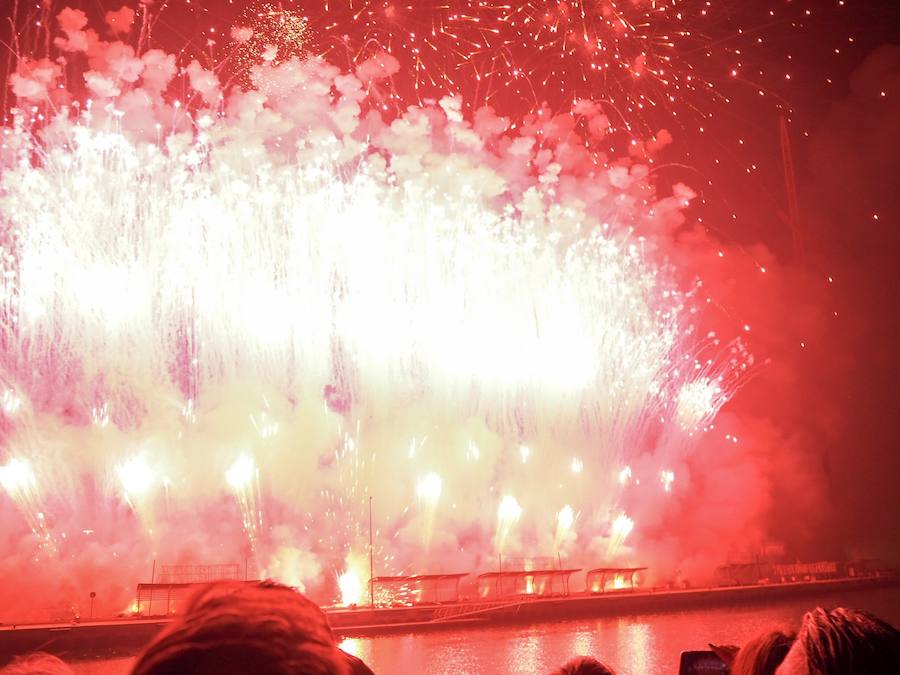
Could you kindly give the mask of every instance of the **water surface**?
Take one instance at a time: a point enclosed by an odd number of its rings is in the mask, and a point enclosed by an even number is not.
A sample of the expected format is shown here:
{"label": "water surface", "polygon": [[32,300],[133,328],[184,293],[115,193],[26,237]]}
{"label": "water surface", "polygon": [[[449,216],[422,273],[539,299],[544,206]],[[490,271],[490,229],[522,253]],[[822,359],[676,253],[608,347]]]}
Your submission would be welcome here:
{"label": "water surface", "polygon": [[[362,658],[377,674],[426,673],[433,675],[447,675],[487,673],[546,673],[575,655],[591,654],[610,664],[622,675],[651,675],[676,672],[681,650],[706,648],[707,642],[740,644],[762,631],[770,628],[797,629],[803,612],[818,604],[826,607],[845,606],[868,610],[900,627],[900,587],[884,589],[844,592],[764,603],[677,612],[637,614],[539,624],[507,625],[476,630],[468,629],[431,631],[366,638],[346,638],[340,646]],[[113,658],[73,664],[77,673],[87,675],[118,675],[127,673],[133,658]]]}

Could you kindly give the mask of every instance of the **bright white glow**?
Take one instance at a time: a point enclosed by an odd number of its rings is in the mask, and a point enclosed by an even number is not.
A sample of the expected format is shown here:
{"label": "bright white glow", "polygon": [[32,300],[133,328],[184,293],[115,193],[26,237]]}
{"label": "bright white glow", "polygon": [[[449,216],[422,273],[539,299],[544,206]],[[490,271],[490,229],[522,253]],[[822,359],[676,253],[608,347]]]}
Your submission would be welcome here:
{"label": "bright white glow", "polygon": [[633,520],[623,513],[616,518],[613,524],[612,531],[615,536],[625,537],[633,530],[634,526]]}
{"label": "bright white glow", "polygon": [[347,570],[338,577],[338,584],[341,597],[341,603],[346,606],[359,604],[363,594],[363,585],[358,574],[353,570]]}
{"label": "bright white glow", "polygon": [[607,554],[608,559],[613,559],[616,555],[633,529],[634,529],[635,522],[624,513],[621,513],[612,523]]}
{"label": "bright white glow", "polygon": [[[0,314],[7,317],[0,388],[21,392],[32,416],[5,394],[3,410],[18,410],[10,436],[48,441],[32,451],[41,460],[41,491],[90,514],[95,505],[66,489],[111,466],[104,454],[143,434],[164,439],[150,462],[176,479],[171,499],[150,500],[169,547],[196,540],[198,550],[215,550],[211,538],[233,531],[232,552],[245,543],[239,527],[213,527],[179,515],[195,506],[200,514],[226,489],[240,506],[243,528],[255,556],[282,537],[331,570],[341,566],[333,557],[357,544],[371,495],[380,523],[399,523],[408,505],[397,495],[415,485],[426,506],[413,516],[424,522],[443,485],[425,473],[438,465],[448,485],[465,487],[442,524],[440,547],[484,520],[483,506],[500,498],[496,547],[510,544],[523,509],[507,492],[528,497],[528,534],[549,526],[560,490],[595,521],[617,504],[616,473],[659,440],[680,436],[680,393],[699,378],[717,383],[716,368],[690,370],[696,360],[694,296],[665,264],[669,236],[656,240],[655,203],[671,199],[655,196],[648,167],[584,150],[575,128],[563,145],[552,140],[558,125],[539,116],[523,127],[490,117],[471,123],[456,98],[376,117],[379,102],[365,93],[379,88],[315,59],[277,69],[262,65],[259,91],[227,93],[211,72],[178,80],[181,101],[172,101],[166,82],[153,91],[150,65],[135,82],[103,72],[122,94],[92,92],[95,104],[57,107],[46,127],[28,121],[30,104],[18,107],[0,145],[0,219],[16,234],[14,247],[3,242]],[[382,534],[386,569],[412,569],[424,561],[410,537]],[[137,465],[123,467],[118,479],[127,494],[146,492],[157,479]],[[38,496],[17,502],[22,511],[62,522]],[[92,44],[91,68],[109,72],[125,58],[104,59],[102,40]],[[489,533],[465,555],[489,554]],[[598,490],[588,491],[582,472],[598,479]],[[267,468],[263,486],[254,456]],[[78,478],[44,485],[64,473]],[[74,415],[58,413],[69,401]]]}
{"label": "bright white glow", "polygon": [[12,389],[4,389],[0,398],[0,406],[7,415],[13,415],[19,410],[22,404],[22,398]]}
{"label": "bright white glow", "polygon": [[419,499],[432,504],[438,501],[441,495],[442,489],[442,479],[438,474],[431,472],[426,475],[423,479],[419,481],[417,488],[417,494]]}
{"label": "bright white glow", "polygon": [[11,495],[34,487],[36,483],[36,479],[29,463],[23,460],[13,458],[5,465],[0,467],[0,484]]}
{"label": "bright white glow", "polygon": [[557,520],[558,527],[563,530],[569,530],[573,524],[575,519],[575,513],[571,506],[566,505],[558,512]]}
{"label": "bright white glow", "polygon": [[236,491],[244,490],[251,484],[255,474],[256,468],[254,461],[250,456],[243,454],[236,459],[226,473],[226,481]]}
{"label": "bright white glow", "polygon": [[116,470],[120,482],[125,493],[130,497],[140,497],[146,495],[152,486],[156,481],[156,474],[148,465],[146,461],[143,457],[135,457],[121,464]]}
{"label": "bright white glow", "polygon": [[621,469],[618,475],[618,480],[621,485],[626,485],[630,480],[632,476],[632,471],[629,466],[626,466],[622,469]]}
{"label": "bright white glow", "polygon": [[501,523],[509,525],[513,524],[519,520],[522,514],[522,509],[518,502],[513,496],[507,495],[501,501],[498,510],[498,518]]}

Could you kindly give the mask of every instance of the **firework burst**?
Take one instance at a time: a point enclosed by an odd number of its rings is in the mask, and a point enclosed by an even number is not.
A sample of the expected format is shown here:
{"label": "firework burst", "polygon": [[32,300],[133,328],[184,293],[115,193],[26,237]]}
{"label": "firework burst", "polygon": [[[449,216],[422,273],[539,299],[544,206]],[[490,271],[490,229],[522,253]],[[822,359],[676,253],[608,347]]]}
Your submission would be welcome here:
{"label": "firework burst", "polygon": [[[654,234],[664,230],[661,221],[690,201],[686,187],[675,198],[656,198],[645,166],[604,156],[570,137],[605,134],[599,111],[583,101],[568,115],[540,115],[520,129],[486,110],[469,121],[458,98],[412,108],[389,121],[365,112],[366,88],[385,70],[381,55],[349,74],[320,59],[259,64],[252,80],[259,88],[230,91],[196,61],[182,71],[189,106],[169,94],[176,72],[162,54],[138,54],[109,45],[106,70],[90,73],[93,98],[42,120],[37,112],[61,83],[61,74],[24,75],[15,83],[23,104],[1,147],[0,212],[9,225],[0,298],[4,351],[1,363],[9,444],[31,434],[33,472],[63,463],[101,507],[74,499],[69,529],[84,531],[125,502],[154,512],[154,537],[123,528],[155,556],[243,556],[248,544],[259,570],[282,569],[284,578],[315,581],[325,565],[335,571],[330,596],[359,596],[359,555],[370,497],[378,515],[376,558],[382,570],[421,569],[432,554],[473,568],[499,551],[515,555],[612,534],[607,556],[617,556],[642,528],[616,508],[623,488],[616,477],[635,457],[653,465],[659,439],[682,455],[691,449],[685,419],[702,428],[735,387],[747,360],[702,358],[707,344],[697,340],[692,290],[679,287]],[[35,511],[26,472],[10,463],[3,474],[7,493],[28,513]],[[150,498],[161,482],[152,467],[164,467],[174,484],[163,513]],[[153,448],[151,457],[126,459],[109,448]],[[61,482],[41,486],[46,492],[66,492]],[[97,477],[115,475],[111,489]]]}

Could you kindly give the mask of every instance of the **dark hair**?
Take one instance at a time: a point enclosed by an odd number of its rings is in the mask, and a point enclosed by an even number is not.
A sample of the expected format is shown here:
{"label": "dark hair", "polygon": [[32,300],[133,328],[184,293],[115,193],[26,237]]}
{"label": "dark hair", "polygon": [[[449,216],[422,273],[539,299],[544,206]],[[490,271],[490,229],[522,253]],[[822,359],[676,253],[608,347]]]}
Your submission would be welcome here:
{"label": "dark hair", "polygon": [[315,675],[345,675],[350,672],[344,656],[337,647],[327,619],[321,609],[301,594],[288,587],[272,582],[247,583],[224,581],[204,586],[188,601],[185,613],[150,643],[132,670],[133,675],[228,675],[240,673],[263,673],[274,675],[293,675],[300,673]]}
{"label": "dark hair", "polygon": [[732,675],[774,675],[775,671],[785,658],[796,638],[795,635],[776,630],[764,633],[747,642],[736,654],[731,670]]}
{"label": "dark hair", "polygon": [[16,658],[4,668],[0,668],[0,675],[72,675],[73,671],[67,664],[57,657],[43,652],[37,652]]}
{"label": "dark hair", "polygon": [[798,638],[805,652],[807,665],[811,675],[848,675],[861,674],[872,675],[900,673],[900,633],[891,625],[866,612],[843,608],[826,611],[820,607],[805,614]]}
{"label": "dark hair", "polygon": [[595,658],[588,656],[580,656],[572,659],[551,673],[551,675],[616,675],[613,670]]}

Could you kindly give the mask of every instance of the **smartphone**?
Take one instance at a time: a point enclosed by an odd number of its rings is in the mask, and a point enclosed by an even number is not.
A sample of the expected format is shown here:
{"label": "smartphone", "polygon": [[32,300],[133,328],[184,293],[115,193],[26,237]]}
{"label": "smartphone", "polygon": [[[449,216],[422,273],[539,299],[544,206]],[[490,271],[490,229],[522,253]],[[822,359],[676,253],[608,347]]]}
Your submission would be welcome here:
{"label": "smartphone", "polygon": [[728,666],[712,651],[685,651],[681,653],[679,669],[679,675],[726,675],[730,672]]}

